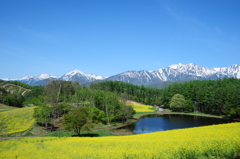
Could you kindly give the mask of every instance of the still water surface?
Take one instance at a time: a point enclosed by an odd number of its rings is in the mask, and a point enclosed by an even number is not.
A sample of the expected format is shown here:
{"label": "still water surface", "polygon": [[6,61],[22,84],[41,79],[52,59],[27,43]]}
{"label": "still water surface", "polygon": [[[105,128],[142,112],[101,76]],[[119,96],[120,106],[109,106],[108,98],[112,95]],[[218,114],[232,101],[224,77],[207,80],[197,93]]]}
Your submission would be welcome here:
{"label": "still water surface", "polygon": [[231,121],[227,119],[217,118],[205,117],[197,116],[183,115],[169,114],[165,114],[163,115],[148,115],[143,117],[139,120],[138,121],[122,128],[126,129],[130,130],[136,134],[151,133],[149,132],[163,131],[167,130],[178,129],[194,127],[210,125],[228,123]]}

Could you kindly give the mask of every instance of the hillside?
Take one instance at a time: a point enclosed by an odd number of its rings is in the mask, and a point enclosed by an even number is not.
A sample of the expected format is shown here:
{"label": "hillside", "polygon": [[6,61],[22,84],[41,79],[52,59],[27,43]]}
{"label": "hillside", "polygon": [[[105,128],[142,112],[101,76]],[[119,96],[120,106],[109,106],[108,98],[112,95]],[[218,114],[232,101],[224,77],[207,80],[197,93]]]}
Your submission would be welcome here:
{"label": "hillside", "polygon": [[13,94],[22,94],[20,95],[24,96],[26,92],[31,91],[30,89],[26,88],[23,87],[18,85],[7,82],[0,82],[0,88],[1,88],[5,89],[8,93]]}
{"label": "hillside", "polygon": [[35,107],[21,108],[14,108],[16,109],[9,107],[11,108],[0,109],[2,112],[0,110],[0,134],[1,136],[4,135],[16,133],[25,131],[29,129],[33,124],[35,121],[35,119],[33,117],[33,112]]}
{"label": "hillside", "polygon": [[0,80],[0,103],[2,103],[9,106],[23,107],[25,101],[26,101],[32,98],[37,97],[42,94],[43,90],[43,87],[41,86],[31,86],[27,84],[17,81],[4,81]]}

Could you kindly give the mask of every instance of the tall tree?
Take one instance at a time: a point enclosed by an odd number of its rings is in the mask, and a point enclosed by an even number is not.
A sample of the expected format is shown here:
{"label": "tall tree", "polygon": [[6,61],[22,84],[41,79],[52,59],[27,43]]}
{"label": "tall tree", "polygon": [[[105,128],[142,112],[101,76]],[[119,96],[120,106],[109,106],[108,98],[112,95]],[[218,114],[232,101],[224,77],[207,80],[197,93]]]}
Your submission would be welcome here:
{"label": "tall tree", "polygon": [[171,98],[170,103],[170,108],[174,110],[178,111],[180,111],[178,110],[183,111],[185,102],[184,96],[180,94],[176,94]]}
{"label": "tall tree", "polygon": [[64,122],[63,120],[64,128],[67,130],[73,130],[78,134],[76,135],[80,136],[81,129],[84,127],[88,127],[91,123],[91,113],[89,108],[87,107],[78,107],[74,109],[68,114],[65,114],[64,117]]}

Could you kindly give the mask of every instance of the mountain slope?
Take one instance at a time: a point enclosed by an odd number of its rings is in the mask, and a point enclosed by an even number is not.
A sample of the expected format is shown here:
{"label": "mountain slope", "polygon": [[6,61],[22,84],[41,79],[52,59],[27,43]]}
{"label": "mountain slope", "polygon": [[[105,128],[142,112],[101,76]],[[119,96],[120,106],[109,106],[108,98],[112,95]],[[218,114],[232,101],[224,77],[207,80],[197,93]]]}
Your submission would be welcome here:
{"label": "mountain slope", "polygon": [[89,74],[89,75],[82,72],[78,70],[74,70],[70,72],[65,74],[59,78],[58,79],[58,80],[71,81],[76,81],[81,83],[79,84],[83,84],[91,82],[98,80],[102,80],[106,78],[105,77],[99,76],[97,76],[93,74]]}

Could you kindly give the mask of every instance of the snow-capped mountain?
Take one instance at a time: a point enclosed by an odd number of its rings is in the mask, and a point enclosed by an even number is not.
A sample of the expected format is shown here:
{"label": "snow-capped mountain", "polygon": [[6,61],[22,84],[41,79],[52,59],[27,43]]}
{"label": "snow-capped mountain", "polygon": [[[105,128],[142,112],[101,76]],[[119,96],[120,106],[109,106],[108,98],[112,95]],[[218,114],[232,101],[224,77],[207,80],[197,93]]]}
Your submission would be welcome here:
{"label": "snow-capped mountain", "polygon": [[95,81],[96,80],[102,80],[106,78],[106,77],[94,75],[95,74],[86,74],[78,70],[74,70],[70,72],[65,74],[59,78],[59,80],[70,81],[77,81],[81,83],[82,84],[83,84]]}
{"label": "snow-capped mountain", "polygon": [[174,81],[179,80],[183,81],[196,80],[204,80],[208,79],[215,80],[219,78],[240,78],[240,65],[233,65],[229,67],[221,68],[213,68],[211,69],[194,64],[190,63],[191,64],[184,64],[178,63],[180,64],[175,64],[168,67],[157,70],[151,71],[145,71],[147,70],[139,71],[129,71],[113,76],[111,76],[105,80],[120,81],[136,84],[138,85],[145,84],[153,83],[157,83],[165,81]]}
{"label": "snow-capped mountain", "polygon": [[[61,76],[62,77],[51,76],[47,74],[43,74],[39,76],[30,76],[24,77],[20,79],[13,79],[19,81],[26,83],[30,85],[44,85],[50,80],[55,80],[76,81],[81,83],[79,84],[84,84],[98,80],[102,80],[121,81],[138,85],[142,85],[146,84],[157,83],[167,81],[176,81],[203,80],[209,79],[214,80],[221,78],[231,78],[231,77],[240,79],[240,65],[233,65],[229,67],[219,68],[208,68],[197,65],[192,63],[188,64],[184,64],[178,63],[180,64],[175,64],[168,67],[152,71],[140,70],[142,71],[129,71],[119,74],[108,77],[99,76],[92,74],[86,74],[78,70],[74,70]],[[12,79],[7,79],[10,80]]]}
{"label": "snow-capped mountain", "polygon": [[152,83],[154,78],[155,78],[154,74],[151,73],[151,72],[144,70],[140,71],[129,71],[119,74],[112,76],[111,76],[108,78],[104,80],[113,81],[122,81],[127,83],[131,83],[134,84],[139,85],[147,83]]}
{"label": "snow-capped mountain", "polygon": [[105,77],[99,76],[92,74],[86,74],[78,70],[74,70],[70,72],[65,74],[64,75],[59,77],[57,76],[53,76],[46,74],[42,74],[38,76],[28,76],[18,79],[4,79],[2,80],[11,81],[18,81],[34,86],[41,85],[45,85],[48,81],[57,80],[72,81],[76,81],[80,83],[81,84],[83,84],[91,82],[98,80],[102,80],[106,78],[108,77]]}
{"label": "snow-capped mountain", "polygon": [[38,85],[45,85],[48,80],[55,80],[59,78],[57,76],[53,76],[46,74],[42,74],[38,76],[28,76],[18,79],[5,79],[3,80],[12,81],[18,81],[31,85],[35,86]]}

